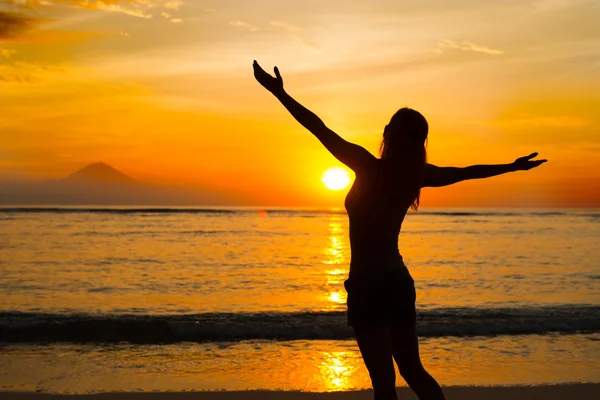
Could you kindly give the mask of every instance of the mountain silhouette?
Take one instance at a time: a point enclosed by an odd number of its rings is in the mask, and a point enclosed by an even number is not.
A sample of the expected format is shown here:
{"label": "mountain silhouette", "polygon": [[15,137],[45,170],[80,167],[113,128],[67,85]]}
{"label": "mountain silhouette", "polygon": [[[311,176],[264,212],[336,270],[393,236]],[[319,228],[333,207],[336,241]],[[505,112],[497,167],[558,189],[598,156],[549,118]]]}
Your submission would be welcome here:
{"label": "mountain silhouette", "polygon": [[32,182],[22,181],[0,184],[0,204],[5,205],[155,205],[226,205],[239,204],[243,201],[236,194],[205,187],[178,187],[170,185],[161,185],[141,182],[103,162],[97,162],[86,166],[63,178],[59,179]]}
{"label": "mountain silhouette", "polygon": [[63,182],[82,183],[102,182],[103,183],[117,183],[121,184],[136,183],[136,180],[123,173],[103,162],[97,162],[89,165],[73,173],[62,180]]}

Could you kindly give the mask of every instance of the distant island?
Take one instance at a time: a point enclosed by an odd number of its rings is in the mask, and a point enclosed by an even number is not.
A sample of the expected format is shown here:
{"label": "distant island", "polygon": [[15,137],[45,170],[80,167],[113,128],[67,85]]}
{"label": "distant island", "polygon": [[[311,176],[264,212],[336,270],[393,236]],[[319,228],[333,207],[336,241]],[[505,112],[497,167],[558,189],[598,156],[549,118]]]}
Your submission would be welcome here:
{"label": "distant island", "polygon": [[138,183],[134,179],[103,162],[97,162],[89,165],[73,173],[62,180],[63,182],[84,183],[94,182],[101,183],[133,184]]}
{"label": "distant island", "polygon": [[231,205],[241,203],[234,195],[205,189],[190,189],[144,183],[140,182],[124,173],[103,162],[97,162],[88,165],[61,179],[32,182],[28,181],[15,181],[0,183],[0,205]]}

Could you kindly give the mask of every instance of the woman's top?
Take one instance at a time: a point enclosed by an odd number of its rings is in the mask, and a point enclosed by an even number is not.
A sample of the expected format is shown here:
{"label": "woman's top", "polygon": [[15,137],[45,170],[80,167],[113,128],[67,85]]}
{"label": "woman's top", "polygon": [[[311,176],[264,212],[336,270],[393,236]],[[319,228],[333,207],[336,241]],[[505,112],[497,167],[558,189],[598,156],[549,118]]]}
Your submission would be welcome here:
{"label": "woman's top", "polygon": [[351,252],[350,277],[369,276],[390,269],[404,269],[408,273],[404,264],[398,248],[398,239],[402,223],[410,204],[406,204],[408,196],[393,171],[383,160],[377,159],[375,168],[370,169],[357,175],[355,181],[345,199],[345,205],[349,218],[349,233]]}

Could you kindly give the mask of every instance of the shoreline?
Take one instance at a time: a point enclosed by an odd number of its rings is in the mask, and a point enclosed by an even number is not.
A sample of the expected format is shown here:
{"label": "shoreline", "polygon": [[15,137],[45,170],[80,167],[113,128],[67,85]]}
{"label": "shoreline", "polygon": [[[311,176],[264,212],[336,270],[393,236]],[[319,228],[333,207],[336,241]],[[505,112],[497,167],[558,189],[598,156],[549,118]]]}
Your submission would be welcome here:
{"label": "shoreline", "polygon": [[[22,400],[69,399],[73,398],[99,400],[144,400],[155,399],[164,400],[168,399],[185,400],[252,400],[256,399],[265,400],[369,400],[373,398],[372,390],[367,390],[340,392],[314,392],[253,390],[245,391],[213,391],[155,392],[108,392],[85,394],[67,394],[11,391],[0,392],[0,398],[7,400]],[[523,386],[450,386],[442,388],[448,400],[473,400],[477,399],[496,400],[504,399],[517,400],[543,399],[554,400],[569,398],[584,399],[600,398],[600,383],[564,383],[566,384]],[[400,399],[417,399],[408,387],[398,387],[397,391]]]}

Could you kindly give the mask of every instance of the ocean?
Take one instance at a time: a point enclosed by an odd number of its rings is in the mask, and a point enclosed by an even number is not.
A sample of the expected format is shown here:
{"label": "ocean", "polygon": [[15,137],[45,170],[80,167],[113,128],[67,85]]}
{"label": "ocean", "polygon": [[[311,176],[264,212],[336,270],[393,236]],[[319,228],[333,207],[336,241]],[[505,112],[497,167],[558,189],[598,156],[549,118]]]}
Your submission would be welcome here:
{"label": "ocean", "polygon": [[[88,393],[112,390],[235,390],[258,389],[318,391],[352,390],[370,387],[370,382],[345,316],[346,294],[342,283],[347,277],[350,257],[346,211],[336,209],[230,208],[40,208],[0,208],[0,390]],[[422,361],[441,385],[521,385],[600,381],[600,209],[425,209],[407,214],[398,245],[416,284],[418,321]]]}

